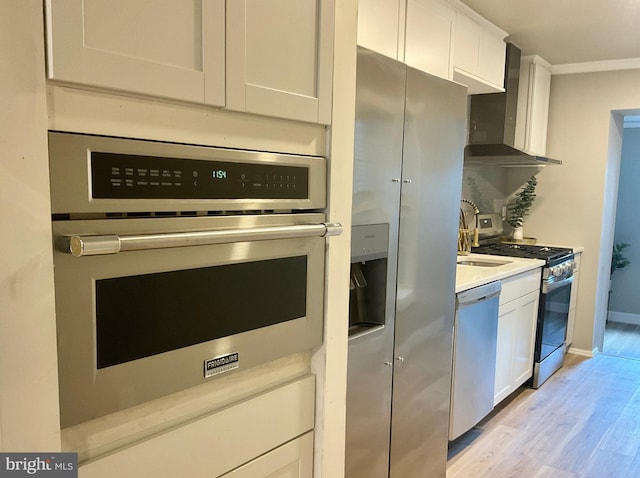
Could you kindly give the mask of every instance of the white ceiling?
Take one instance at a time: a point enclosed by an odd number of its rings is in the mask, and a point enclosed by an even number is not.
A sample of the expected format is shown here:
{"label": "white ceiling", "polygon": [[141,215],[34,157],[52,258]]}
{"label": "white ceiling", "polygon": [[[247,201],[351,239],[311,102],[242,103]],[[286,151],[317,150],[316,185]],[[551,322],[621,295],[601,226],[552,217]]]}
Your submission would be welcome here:
{"label": "white ceiling", "polygon": [[462,1],[481,15],[511,35],[507,38],[522,50],[523,55],[537,54],[553,65],[635,58],[640,58],[640,0],[463,0]]}

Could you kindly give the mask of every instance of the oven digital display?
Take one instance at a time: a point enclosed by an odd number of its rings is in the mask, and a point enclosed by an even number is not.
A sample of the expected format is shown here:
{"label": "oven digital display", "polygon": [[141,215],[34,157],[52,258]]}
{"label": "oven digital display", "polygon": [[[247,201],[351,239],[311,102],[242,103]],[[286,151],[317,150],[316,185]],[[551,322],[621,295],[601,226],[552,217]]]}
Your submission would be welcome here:
{"label": "oven digital display", "polygon": [[91,181],[93,198],[118,199],[307,199],[309,195],[309,171],[307,167],[268,163],[259,163],[199,160],[96,152],[91,152]]}
{"label": "oven digital display", "polygon": [[214,169],[212,172],[212,177],[213,179],[222,180],[226,180],[228,176],[227,170],[223,169]]}

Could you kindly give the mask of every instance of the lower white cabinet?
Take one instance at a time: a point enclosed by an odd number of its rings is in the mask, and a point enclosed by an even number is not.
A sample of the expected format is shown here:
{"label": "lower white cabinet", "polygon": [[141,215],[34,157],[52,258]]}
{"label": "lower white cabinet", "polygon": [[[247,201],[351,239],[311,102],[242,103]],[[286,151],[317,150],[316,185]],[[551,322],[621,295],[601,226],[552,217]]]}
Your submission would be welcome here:
{"label": "lower white cabinet", "polygon": [[313,434],[310,432],[306,434],[226,474],[220,478],[311,478],[313,475]]}
{"label": "lower white cabinet", "polygon": [[502,290],[499,310],[494,399],[495,406],[513,392],[533,375],[533,369],[535,338],[539,301],[539,293],[541,270],[537,269],[530,272],[526,272],[502,281]]}
{"label": "lower white cabinet", "polygon": [[194,420],[100,458],[81,464],[78,475],[82,478],[137,478],[143,476],[158,478],[172,478],[176,477],[205,478],[221,477],[230,478],[259,477],[282,478],[311,477],[315,402],[315,376],[309,375],[238,402]]}

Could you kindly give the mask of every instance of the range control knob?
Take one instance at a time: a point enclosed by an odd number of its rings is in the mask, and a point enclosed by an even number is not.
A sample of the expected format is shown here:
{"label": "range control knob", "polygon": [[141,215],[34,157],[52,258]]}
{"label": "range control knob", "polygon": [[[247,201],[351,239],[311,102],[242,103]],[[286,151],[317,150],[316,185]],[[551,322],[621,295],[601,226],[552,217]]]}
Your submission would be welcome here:
{"label": "range control knob", "polygon": [[562,270],[561,266],[555,266],[551,268],[552,275],[556,277],[558,277],[562,275]]}

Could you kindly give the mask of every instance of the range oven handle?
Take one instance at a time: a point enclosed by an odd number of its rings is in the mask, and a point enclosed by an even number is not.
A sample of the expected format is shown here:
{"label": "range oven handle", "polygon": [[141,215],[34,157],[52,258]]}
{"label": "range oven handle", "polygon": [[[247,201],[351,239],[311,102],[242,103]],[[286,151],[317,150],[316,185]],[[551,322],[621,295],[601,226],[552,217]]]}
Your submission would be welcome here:
{"label": "range oven handle", "polygon": [[573,275],[556,282],[543,282],[542,287],[542,291],[541,289],[542,294],[547,294],[562,287],[569,285],[573,282]]}
{"label": "range oven handle", "polygon": [[117,234],[99,235],[80,235],[60,236],[58,243],[58,249],[62,252],[78,257],[93,255],[116,254],[120,252],[202,245],[207,245],[237,242],[255,241],[310,237],[325,237],[341,235],[343,229],[341,223],[323,223],[319,224],[263,227],[256,228],[202,231],[117,236]]}

